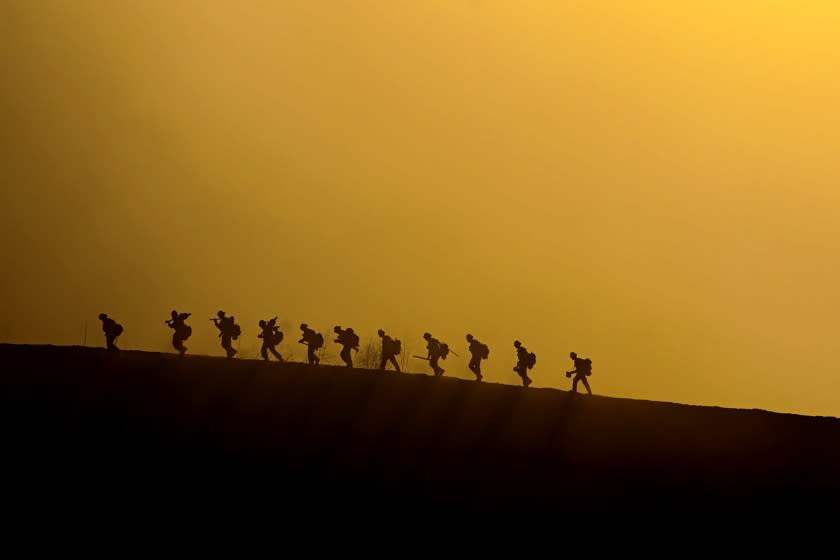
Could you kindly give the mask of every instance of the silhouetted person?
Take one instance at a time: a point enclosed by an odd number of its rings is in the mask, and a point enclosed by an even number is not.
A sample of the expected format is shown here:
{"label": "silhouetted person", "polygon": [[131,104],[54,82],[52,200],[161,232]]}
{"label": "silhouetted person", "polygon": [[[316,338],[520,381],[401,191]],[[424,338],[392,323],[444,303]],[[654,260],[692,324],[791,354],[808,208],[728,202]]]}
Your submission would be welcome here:
{"label": "silhouetted person", "polygon": [[105,313],[100,313],[99,318],[102,322],[102,327],[106,340],[106,349],[115,351],[119,350],[116,344],[116,339],[123,333],[123,327],[113,319],[108,317]]}
{"label": "silhouetted person", "polygon": [[343,329],[339,326],[335,326],[333,331],[337,334],[337,338],[333,341],[343,346],[342,350],[340,354],[341,359],[344,361],[347,367],[353,367],[352,360],[352,350],[359,351],[359,337],[353,330],[351,327]]}
{"label": "silhouetted person", "polygon": [[320,361],[315,352],[323,346],[324,341],[322,333],[317,333],[306,324],[302,323],[300,328],[303,333],[301,339],[297,342],[305,344],[308,346],[308,363],[317,365]]}
{"label": "silhouetted person", "polygon": [[572,383],[572,393],[577,393],[577,382],[581,381],[589,394],[592,394],[587,378],[591,373],[591,359],[579,358],[575,352],[571,352],[570,357],[574,363],[574,370],[566,372],[566,377],[569,378],[574,374],[575,376]]}
{"label": "silhouetted person", "polygon": [[261,356],[264,360],[269,361],[268,352],[271,352],[280,362],[284,361],[280,354],[276,351],[276,346],[282,341],[284,336],[282,331],[276,325],[277,316],[268,321],[260,320],[258,324],[261,330],[260,334],[258,334],[258,338],[262,338]]}
{"label": "silhouetted person", "polygon": [[517,339],[514,343],[517,353],[517,363],[513,370],[522,378],[523,386],[527,387],[533,382],[526,373],[535,365],[536,355],[530,352]]}
{"label": "silhouetted person", "polygon": [[385,334],[384,330],[379,329],[378,334],[382,340],[382,355],[379,369],[383,371],[386,367],[386,362],[390,361],[397,372],[401,371],[395,356],[401,352],[401,342]]}
{"label": "silhouetted person", "polygon": [[480,382],[483,378],[480,367],[482,359],[486,359],[489,355],[489,348],[478,340],[474,338],[472,334],[467,334],[466,339],[469,343],[469,350],[471,354],[471,359],[467,367],[476,375],[476,381]]}
{"label": "silhouetted person", "polygon": [[221,345],[226,352],[228,358],[232,358],[238,351],[232,347],[232,340],[237,339],[241,331],[239,326],[235,322],[234,316],[226,316],[225,312],[221,310],[217,312],[217,317],[211,319],[219,331],[219,336],[221,339]]}
{"label": "silhouetted person", "polygon": [[175,310],[172,310],[171,315],[171,319],[165,321],[168,326],[174,330],[172,341],[173,347],[178,351],[180,355],[183,355],[187,350],[183,343],[185,341],[190,337],[192,331],[191,326],[185,324],[186,319],[191,316],[191,313],[179,313]]}
{"label": "silhouetted person", "polygon": [[442,376],[445,371],[438,363],[439,359],[445,359],[449,347],[432,337],[430,333],[426,332],[423,337],[427,342],[427,348],[428,352],[427,357],[432,368],[435,376]]}

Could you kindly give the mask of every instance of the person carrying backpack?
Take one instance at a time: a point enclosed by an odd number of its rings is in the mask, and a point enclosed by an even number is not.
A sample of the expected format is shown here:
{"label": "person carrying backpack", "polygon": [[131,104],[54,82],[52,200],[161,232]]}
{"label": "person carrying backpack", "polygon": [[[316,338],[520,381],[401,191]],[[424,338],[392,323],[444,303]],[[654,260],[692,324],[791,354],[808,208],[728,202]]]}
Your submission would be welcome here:
{"label": "person carrying backpack", "polygon": [[343,346],[342,350],[340,354],[341,359],[344,361],[347,367],[353,367],[352,360],[352,350],[359,351],[359,337],[353,330],[351,327],[343,329],[339,326],[335,326],[333,331],[337,334],[337,338],[333,341]]}
{"label": "person carrying backpack", "polygon": [[395,356],[401,353],[401,341],[386,335],[384,329],[379,329],[378,334],[382,341],[382,345],[381,360],[379,369],[384,370],[388,361],[392,363],[397,372],[401,371]]}
{"label": "person carrying backpack", "polygon": [[191,336],[192,331],[191,326],[185,324],[186,319],[191,316],[191,313],[179,313],[175,310],[171,311],[171,319],[165,320],[165,323],[174,330],[172,340],[173,347],[183,356],[187,350],[183,343],[186,340]]}
{"label": "person carrying backpack", "polygon": [[448,345],[445,344],[432,337],[431,333],[425,332],[423,337],[427,342],[427,349],[428,351],[427,358],[431,366],[436,377],[442,376],[445,371],[438,363],[439,359],[445,359],[448,354]]}
{"label": "person carrying backpack", "polygon": [[571,352],[570,357],[574,363],[574,370],[566,372],[566,377],[569,378],[574,374],[575,376],[572,385],[572,393],[577,393],[577,385],[580,380],[586,389],[588,394],[592,394],[590,386],[588,382],[587,377],[591,375],[592,363],[590,358],[579,358],[575,352]]}
{"label": "person carrying backpack", "polygon": [[260,334],[258,334],[258,338],[262,338],[261,356],[264,360],[269,361],[268,352],[270,352],[281,362],[285,362],[275,348],[283,339],[283,333],[276,325],[277,316],[267,321],[261,319],[258,323],[261,330]]}
{"label": "person carrying backpack", "polygon": [[528,370],[533,368],[536,361],[536,357],[534,353],[528,351],[524,345],[517,339],[514,343],[517,353],[517,363],[513,370],[521,377],[524,387],[528,387],[532,382],[532,381],[527,374]]}
{"label": "person carrying backpack", "polygon": [[467,334],[466,339],[469,343],[469,350],[471,354],[471,359],[467,367],[476,375],[476,381],[481,382],[483,378],[480,368],[481,360],[486,359],[489,355],[489,349],[486,344],[481,343],[479,340],[474,338],[472,334]]}
{"label": "person carrying backpack", "polygon": [[300,328],[303,333],[301,339],[297,342],[308,345],[308,364],[315,365],[319,364],[320,360],[316,354],[316,350],[322,347],[324,342],[323,335],[308,327],[307,323],[301,323]]}
{"label": "person carrying backpack", "polygon": [[238,351],[232,347],[232,339],[237,339],[242,329],[236,324],[233,316],[228,317],[223,310],[217,311],[217,318],[212,318],[211,320],[220,332],[219,335],[221,339],[221,345],[226,352],[228,358],[232,358]]}
{"label": "person carrying backpack", "polygon": [[119,349],[116,345],[116,339],[123,333],[123,327],[113,319],[109,317],[104,313],[100,313],[98,317],[102,322],[102,327],[106,340],[106,349],[113,351],[118,351]]}

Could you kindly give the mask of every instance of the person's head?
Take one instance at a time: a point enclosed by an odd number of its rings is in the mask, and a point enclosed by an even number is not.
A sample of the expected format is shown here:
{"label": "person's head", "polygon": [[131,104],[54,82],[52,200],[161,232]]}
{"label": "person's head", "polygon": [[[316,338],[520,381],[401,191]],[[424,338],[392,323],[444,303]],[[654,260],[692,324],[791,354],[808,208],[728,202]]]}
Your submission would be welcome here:
{"label": "person's head", "polygon": [[264,320],[259,320],[258,325],[261,327],[265,327],[266,323],[266,321]]}
{"label": "person's head", "polygon": [[571,352],[570,354],[570,358],[574,360],[575,359],[577,358],[577,354],[575,352]]}
{"label": "person's head", "polygon": [[379,329],[377,332],[380,337],[384,337],[385,333],[386,332],[382,329]]}
{"label": "person's head", "polygon": [[105,320],[107,317],[108,316],[104,313],[100,313],[98,317],[99,317],[100,320]]}
{"label": "person's head", "polygon": [[221,310],[220,309],[217,313],[217,316],[221,318],[224,317],[225,317],[225,312]]}
{"label": "person's head", "polygon": [[305,323],[301,323],[300,325],[300,329],[302,330],[306,330],[308,327],[309,326]]}
{"label": "person's head", "polygon": [[174,319],[178,317],[178,314],[176,310],[172,310],[171,313],[171,317]]}
{"label": "person's head", "polygon": [[431,334],[427,332],[426,331],[423,335],[423,338],[427,340],[431,338]]}
{"label": "person's head", "polygon": [[336,333],[340,333],[341,331],[341,327],[337,325],[334,328],[334,332]]}
{"label": "person's head", "polygon": [[474,336],[468,333],[466,336],[466,340],[469,342],[472,342]]}
{"label": "person's head", "polygon": [[354,333],[354,331],[352,327],[348,327],[346,330],[346,332],[350,333]]}
{"label": "person's head", "polygon": [[521,346],[521,342],[519,340],[515,340],[514,343],[514,347],[519,348]]}

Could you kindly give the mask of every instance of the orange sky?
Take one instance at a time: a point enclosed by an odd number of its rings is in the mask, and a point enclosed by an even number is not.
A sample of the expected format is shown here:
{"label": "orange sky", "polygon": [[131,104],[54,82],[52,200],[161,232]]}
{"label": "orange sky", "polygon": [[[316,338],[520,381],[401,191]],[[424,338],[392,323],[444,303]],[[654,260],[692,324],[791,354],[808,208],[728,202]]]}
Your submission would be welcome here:
{"label": "orange sky", "polygon": [[[424,330],[446,341],[463,357],[446,360],[447,375],[468,378],[465,334],[469,331],[492,347],[485,380],[516,384],[514,338],[539,355],[532,385],[568,388],[569,350],[593,358],[593,391],[613,396],[840,416],[835,317],[840,305],[840,169],[835,162],[840,149],[840,5],[835,2],[507,2],[499,1],[115,2],[92,0],[85,2],[17,2],[0,6],[0,177],[1,342],[80,344],[88,322],[88,344],[102,344],[97,315],[104,310],[126,326],[122,347],[171,351],[165,320],[172,308],[193,312],[190,352],[223,355],[208,318],[223,308],[243,323],[242,355],[257,355],[257,320],[280,314],[287,335],[281,351],[303,360],[297,324],[305,321],[328,334],[334,324],[351,326],[366,339],[381,327],[402,338],[410,351],[421,351]],[[411,371],[427,372],[428,364],[415,359]]]}

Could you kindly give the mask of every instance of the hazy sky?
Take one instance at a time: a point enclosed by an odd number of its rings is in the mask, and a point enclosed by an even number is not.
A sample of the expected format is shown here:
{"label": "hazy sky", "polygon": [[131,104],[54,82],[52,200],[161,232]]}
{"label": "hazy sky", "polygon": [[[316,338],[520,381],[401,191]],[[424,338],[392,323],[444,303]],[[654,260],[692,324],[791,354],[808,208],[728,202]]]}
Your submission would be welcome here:
{"label": "hazy sky", "polygon": [[[286,335],[281,350],[303,360],[297,325],[304,321],[330,335],[333,325],[352,326],[365,340],[383,328],[402,339],[409,352],[424,352],[422,333],[428,330],[461,354],[443,363],[448,375],[468,378],[465,335],[468,331],[491,347],[484,380],[516,384],[514,338],[538,355],[533,387],[569,387],[570,350],[593,359],[592,387],[596,394],[840,417],[838,326],[840,271],[840,2],[599,2],[439,0],[407,1],[17,1],[0,4],[0,268],[0,342],[82,344],[86,321],[88,345],[104,345],[97,315],[104,311],[125,325],[123,348],[172,351],[166,320],[172,308],[193,312],[190,353],[223,354],[208,318],[222,308],[243,323],[242,355],[257,355],[257,320],[280,315]],[[411,371],[428,372],[428,363],[413,359]]]}

